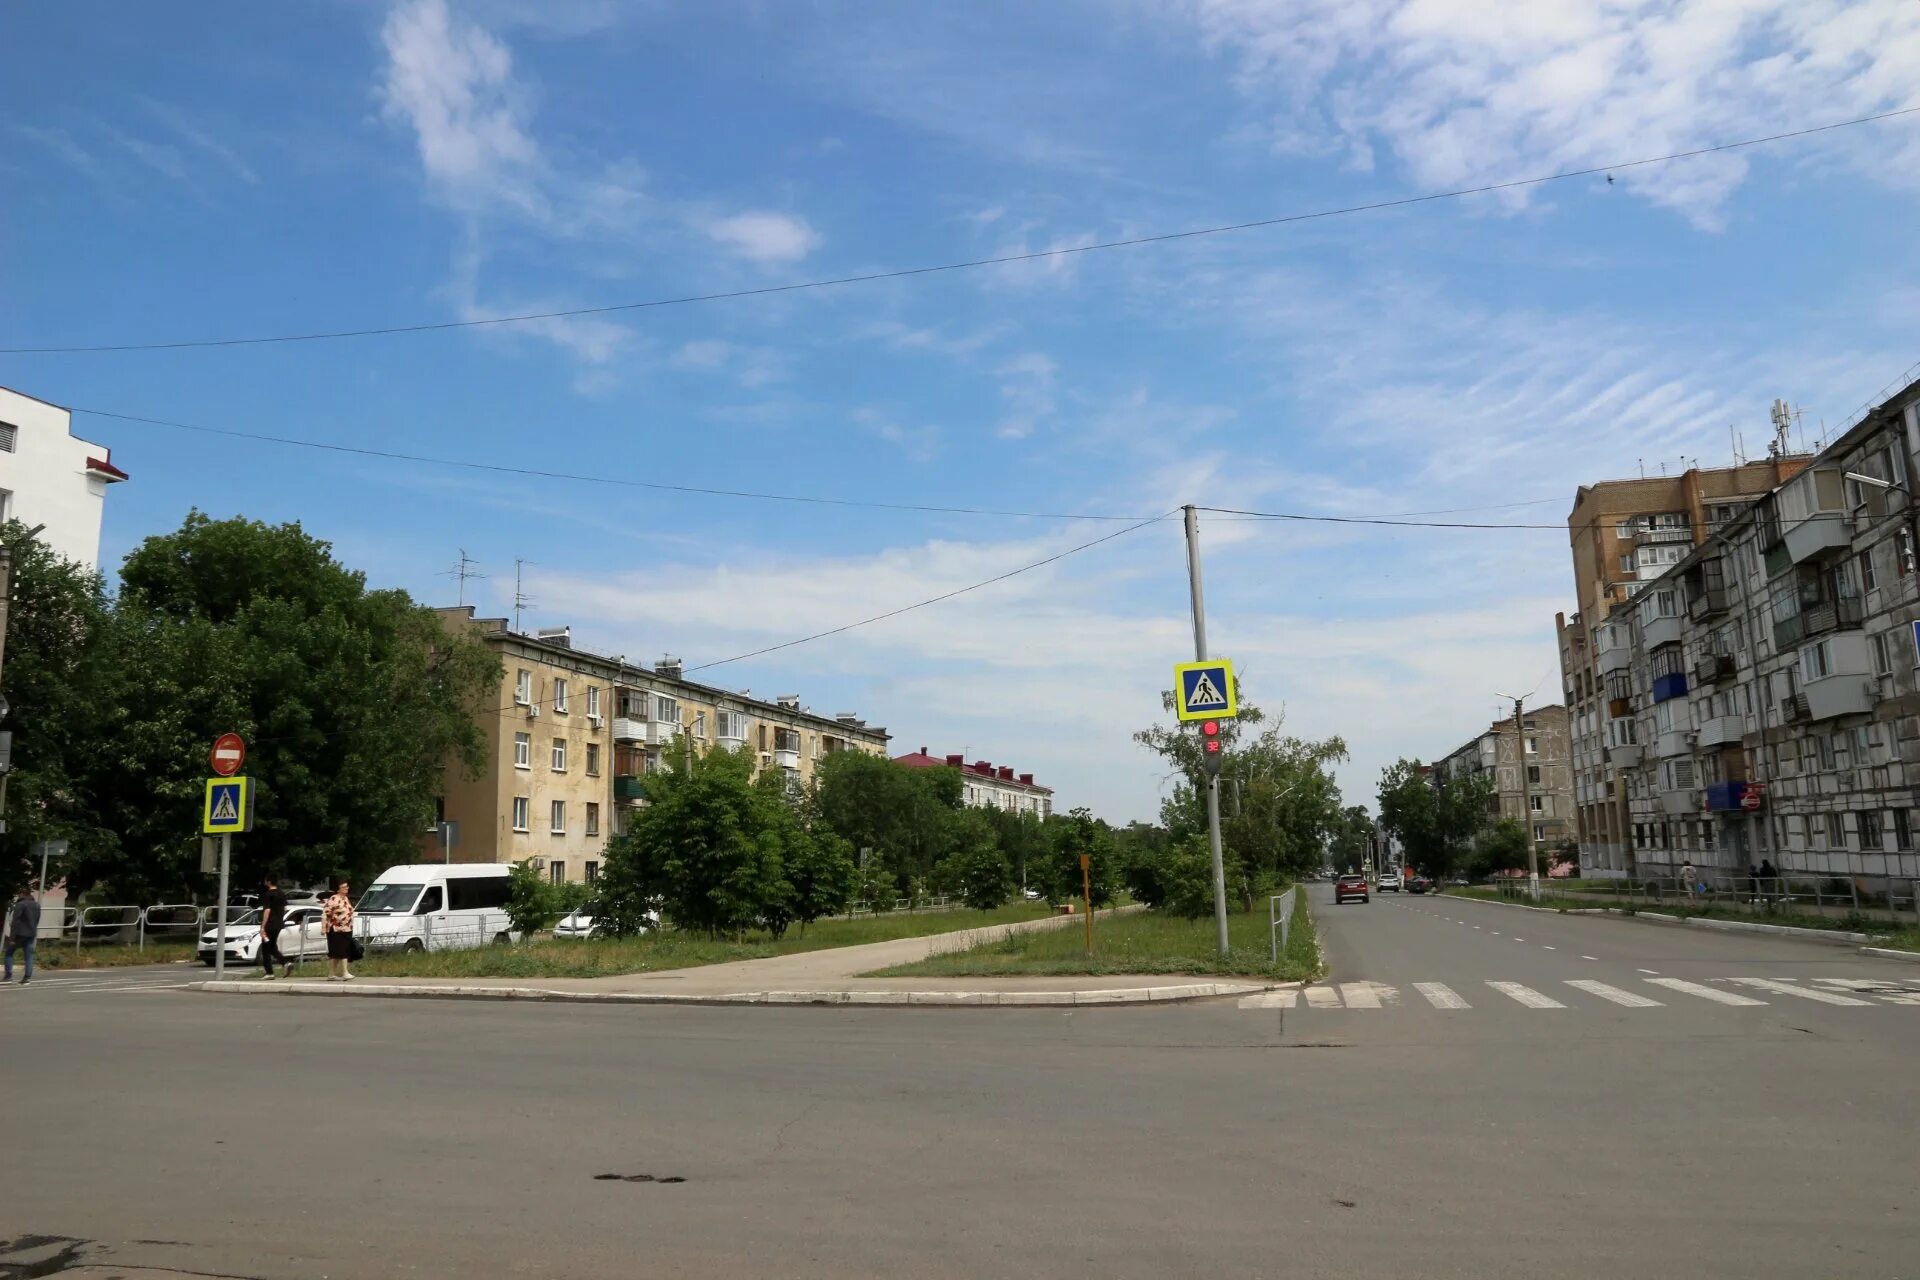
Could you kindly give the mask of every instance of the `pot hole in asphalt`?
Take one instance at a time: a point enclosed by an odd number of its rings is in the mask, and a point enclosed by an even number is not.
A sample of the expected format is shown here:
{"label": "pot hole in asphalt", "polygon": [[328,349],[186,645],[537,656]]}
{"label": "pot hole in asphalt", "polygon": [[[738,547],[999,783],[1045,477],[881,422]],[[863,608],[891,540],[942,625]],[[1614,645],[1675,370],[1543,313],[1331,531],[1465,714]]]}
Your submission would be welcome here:
{"label": "pot hole in asphalt", "polygon": [[685,1183],[686,1179],[681,1176],[658,1176],[644,1173],[634,1174],[603,1173],[592,1176],[596,1181],[623,1181],[633,1183],[648,1183],[671,1184]]}

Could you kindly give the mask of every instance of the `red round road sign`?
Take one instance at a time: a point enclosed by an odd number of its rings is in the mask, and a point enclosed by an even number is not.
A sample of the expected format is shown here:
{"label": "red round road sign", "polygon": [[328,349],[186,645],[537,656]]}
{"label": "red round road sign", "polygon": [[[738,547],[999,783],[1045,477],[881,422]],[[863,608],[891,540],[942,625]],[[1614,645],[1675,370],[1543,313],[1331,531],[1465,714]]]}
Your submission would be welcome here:
{"label": "red round road sign", "polygon": [[1741,796],[1741,806],[1744,810],[1753,811],[1760,809],[1762,805],[1762,794],[1756,791],[1748,790]]}
{"label": "red round road sign", "polygon": [[238,734],[228,732],[221,735],[216,739],[209,756],[210,766],[213,772],[223,777],[236,775],[245,761],[245,744]]}

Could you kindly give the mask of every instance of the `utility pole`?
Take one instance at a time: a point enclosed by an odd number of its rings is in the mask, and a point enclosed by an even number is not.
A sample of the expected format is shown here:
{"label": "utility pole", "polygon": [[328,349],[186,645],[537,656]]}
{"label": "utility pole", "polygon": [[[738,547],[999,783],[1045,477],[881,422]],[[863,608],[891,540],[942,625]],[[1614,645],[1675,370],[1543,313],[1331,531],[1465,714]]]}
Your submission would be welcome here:
{"label": "utility pole", "polygon": [[[1214,773],[1207,776],[1206,791],[1211,866],[1219,954],[1225,957],[1230,951],[1220,820],[1219,777]],[[1202,576],[1198,537],[1197,511],[1194,505],[1188,504],[1183,507],[1187,548],[1196,661],[1204,661],[1208,658]]]}
{"label": "utility pole", "polygon": [[1534,838],[1532,817],[1530,780],[1527,773],[1526,743],[1522,710],[1523,698],[1515,697],[1514,701],[1514,723],[1516,734],[1516,754],[1523,797],[1522,819],[1529,853],[1529,897],[1536,900],[1540,898],[1539,861],[1537,843]]}
{"label": "utility pole", "polygon": [[[4,665],[4,652],[9,622],[12,584],[12,548],[0,543],[0,670]],[[7,758],[4,768],[0,770],[0,836],[6,833],[6,800],[8,776],[11,772],[11,734],[7,733]],[[10,710],[4,697],[0,694],[0,722],[4,720]],[[44,898],[45,888],[42,884],[38,898]]]}

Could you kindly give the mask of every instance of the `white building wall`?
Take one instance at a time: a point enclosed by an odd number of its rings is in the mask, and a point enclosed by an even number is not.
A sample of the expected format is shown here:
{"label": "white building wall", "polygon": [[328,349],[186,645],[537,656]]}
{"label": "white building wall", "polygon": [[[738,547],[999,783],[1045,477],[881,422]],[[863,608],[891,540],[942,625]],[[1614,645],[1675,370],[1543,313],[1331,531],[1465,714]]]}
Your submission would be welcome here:
{"label": "white building wall", "polygon": [[110,450],[71,436],[69,411],[6,388],[0,388],[0,424],[12,427],[13,450],[0,452],[0,519],[17,518],[28,526],[45,525],[39,539],[61,556],[97,567],[105,495],[113,477],[88,467],[89,458],[110,462]]}
{"label": "white building wall", "polygon": [[963,773],[963,800],[967,805],[984,808],[995,808],[1017,813],[1028,812],[1044,819],[1051,811],[1051,796],[1039,789],[968,771]]}

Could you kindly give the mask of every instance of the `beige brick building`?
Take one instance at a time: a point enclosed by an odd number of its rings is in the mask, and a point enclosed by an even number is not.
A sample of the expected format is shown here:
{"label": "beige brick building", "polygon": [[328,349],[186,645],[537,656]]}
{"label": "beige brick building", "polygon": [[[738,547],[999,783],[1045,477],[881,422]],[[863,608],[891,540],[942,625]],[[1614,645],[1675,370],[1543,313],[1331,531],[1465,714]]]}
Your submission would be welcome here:
{"label": "beige brick building", "polygon": [[1511,717],[1492,722],[1487,730],[1442,759],[1437,766],[1448,779],[1488,774],[1493,782],[1492,802],[1496,816],[1514,819],[1528,831],[1543,857],[1542,870],[1548,865],[1544,858],[1574,833],[1573,782],[1568,712],[1564,706],[1550,705],[1523,712],[1519,729]]}
{"label": "beige brick building", "polygon": [[[648,668],[574,649],[566,630],[527,635],[510,630],[505,619],[480,619],[469,607],[439,611],[448,626],[472,628],[503,662],[499,695],[478,717],[487,738],[488,762],[479,779],[468,779],[458,765],[448,765],[438,816],[459,826],[454,862],[517,862],[535,858],[555,882],[595,879],[607,843],[642,800],[641,778],[670,764],[663,757],[675,747],[704,753],[716,747],[753,749],[758,770],[780,769],[795,787],[809,783],[820,760],[844,749],[885,756],[890,735],[850,714],[826,717],[802,706],[798,696],[782,696],[771,702],[687,679],[679,659],[666,658]],[[436,831],[423,836],[422,858],[442,857]]]}

